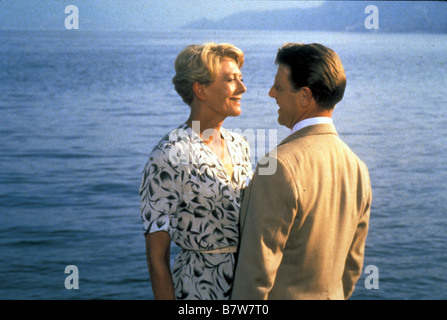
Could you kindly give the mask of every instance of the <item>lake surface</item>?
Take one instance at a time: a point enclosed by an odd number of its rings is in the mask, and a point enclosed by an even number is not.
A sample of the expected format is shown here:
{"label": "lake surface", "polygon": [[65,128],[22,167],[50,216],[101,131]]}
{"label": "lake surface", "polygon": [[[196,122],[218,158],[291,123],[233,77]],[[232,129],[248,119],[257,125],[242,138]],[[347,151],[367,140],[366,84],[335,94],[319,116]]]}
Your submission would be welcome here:
{"label": "lake surface", "polygon": [[[278,126],[276,102],[267,95],[276,72],[274,60],[278,47],[285,42],[320,42],[334,49],[340,56],[346,71],[348,83],[344,99],[335,109],[334,121],[340,136],[366,163],[370,170],[374,197],[370,229],[366,246],[365,266],[373,265],[379,270],[379,289],[366,289],[368,273],[364,272],[357,285],[352,299],[447,299],[447,289],[447,118],[444,113],[447,107],[447,35],[308,32],[210,31],[148,32],[91,32],[79,31],[0,31],[0,280],[0,299],[152,299],[140,216],[138,191],[143,167],[153,146],[170,130],[186,120],[189,108],[182,103],[171,84],[174,60],[179,51],[189,44],[209,41],[234,43],[246,53],[246,62],[242,70],[248,91],[243,95],[243,115],[225,120],[224,126],[229,129],[255,132],[259,139],[275,132],[277,143],[288,134],[288,129]],[[79,270],[79,289],[66,290],[64,269],[74,264]],[[254,162],[266,151],[251,145]],[[172,260],[178,248],[172,247]]]}

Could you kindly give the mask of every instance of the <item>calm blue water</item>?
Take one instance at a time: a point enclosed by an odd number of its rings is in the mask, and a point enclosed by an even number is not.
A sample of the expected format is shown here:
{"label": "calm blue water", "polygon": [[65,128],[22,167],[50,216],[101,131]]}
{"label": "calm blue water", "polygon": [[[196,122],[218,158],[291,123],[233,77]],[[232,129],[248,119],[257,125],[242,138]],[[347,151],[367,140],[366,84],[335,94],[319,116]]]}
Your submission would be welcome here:
{"label": "calm blue water", "polygon": [[[242,70],[248,90],[243,99],[244,112],[240,117],[227,119],[224,125],[230,129],[277,129],[278,143],[288,132],[276,124],[276,104],[267,94],[276,71],[273,61],[278,47],[285,42],[321,42],[336,50],[344,63],[348,79],[346,97],[336,108],[334,119],[340,135],[369,166],[374,195],[370,232],[367,241],[365,265],[375,265],[379,271],[379,289],[365,289],[366,272],[359,280],[353,299],[447,299],[447,239],[447,119],[445,115],[447,79],[447,35],[409,35],[306,32],[218,32],[138,33],[63,31],[0,31],[0,299],[151,299],[152,295],[145,258],[145,251],[140,218],[138,189],[142,170],[152,146],[170,129],[187,119],[188,111],[172,88],[173,62],[178,52],[187,44],[210,41],[234,43],[246,52],[246,63]],[[67,290],[64,285],[66,265],[77,265],[79,272],[79,289]]]}

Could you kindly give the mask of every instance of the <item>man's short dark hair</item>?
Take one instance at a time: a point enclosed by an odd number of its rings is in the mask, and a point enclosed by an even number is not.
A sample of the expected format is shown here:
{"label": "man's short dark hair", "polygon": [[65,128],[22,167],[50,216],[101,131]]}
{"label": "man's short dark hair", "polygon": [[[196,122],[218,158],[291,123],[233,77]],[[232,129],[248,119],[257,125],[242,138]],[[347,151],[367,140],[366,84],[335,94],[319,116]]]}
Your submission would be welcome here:
{"label": "man's short dark hair", "polygon": [[334,108],[336,104],[342,100],[346,85],[346,78],[343,66],[338,56],[333,50],[318,43],[308,44],[287,43],[281,47],[278,51],[275,63],[288,66],[290,70],[290,80],[294,88],[298,90],[303,87],[309,87],[319,108],[330,109]]}

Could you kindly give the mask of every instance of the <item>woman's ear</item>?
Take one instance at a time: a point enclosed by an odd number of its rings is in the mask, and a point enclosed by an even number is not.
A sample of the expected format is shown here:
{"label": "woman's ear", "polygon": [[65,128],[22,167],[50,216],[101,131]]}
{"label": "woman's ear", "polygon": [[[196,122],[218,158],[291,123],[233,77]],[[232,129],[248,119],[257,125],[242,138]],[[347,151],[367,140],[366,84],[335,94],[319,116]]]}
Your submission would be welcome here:
{"label": "woman's ear", "polygon": [[193,83],[193,90],[196,96],[200,101],[204,101],[206,97],[204,93],[204,89],[203,84],[199,83],[200,82],[197,82]]}

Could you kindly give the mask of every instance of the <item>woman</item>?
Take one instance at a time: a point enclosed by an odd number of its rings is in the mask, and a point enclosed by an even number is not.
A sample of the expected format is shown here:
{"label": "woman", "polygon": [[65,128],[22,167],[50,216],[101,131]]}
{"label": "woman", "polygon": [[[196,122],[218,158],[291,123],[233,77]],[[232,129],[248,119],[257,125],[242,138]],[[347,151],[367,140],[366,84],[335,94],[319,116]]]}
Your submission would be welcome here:
{"label": "woman", "polygon": [[[155,299],[229,299],[235,263],[235,254],[238,243],[238,224],[241,193],[252,174],[248,143],[240,136],[224,129],[222,125],[227,116],[240,116],[242,94],[246,91],[240,70],[244,62],[244,55],[241,50],[229,44],[208,43],[203,45],[190,45],[179,54],[175,62],[176,75],[172,78],[176,90],[186,104],[190,105],[190,115],[186,122],[166,135],[153,150],[145,167],[140,188],[141,211],[146,241],[146,248],[149,271]],[[175,260],[171,274],[170,267],[170,241],[175,242],[181,249]]]}

